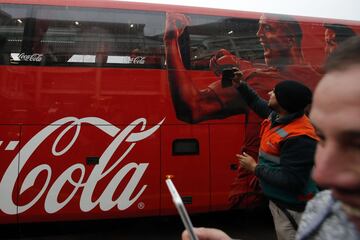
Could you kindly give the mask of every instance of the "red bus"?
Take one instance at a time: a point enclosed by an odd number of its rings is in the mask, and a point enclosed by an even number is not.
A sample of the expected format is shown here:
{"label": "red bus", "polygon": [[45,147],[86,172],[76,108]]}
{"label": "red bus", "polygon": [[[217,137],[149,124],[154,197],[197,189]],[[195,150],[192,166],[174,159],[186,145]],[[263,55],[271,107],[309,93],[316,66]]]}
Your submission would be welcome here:
{"label": "red bus", "polygon": [[[174,175],[174,181],[190,212],[203,212],[229,209],[229,194],[238,175],[238,168],[235,156],[244,145],[246,129],[257,128],[258,121],[248,117],[248,110],[234,101],[242,101],[235,94],[232,88],[219,88],[219,71],[225,66],[237,64],[250,77],[260,72],[283,71],[291,57],[282,57],[282,63],[275,64],[271,59],[277,53],[269,48],[282,44],[266,42],[263,31],[270,31],[275,20],[281,23],[297,22],[299,32],[293,32],[293,28],[285,28],[292,33],[291,38],[276,37],[297,46],[299,59],[290,63],[301,67],[293,75],[305,74],[309,85],[314,88],[319,78],[307,73],[310,68],[321,76],[321,66],[326,56],[325,49],[330,49],[331,39],[325,39],[327,24],[350,30],[356,34],[360,26],[358,22],[296,17],[273,15],[236,11],[100,0],[0,0],[0,97],[1,101],[0,120],[0,223],[19,223],[39,221],[101,219],[174,214],[175,210],[164,182],[166,174]],[[266,81],[257,83],[264,91],[271,87]],[[200,104],[202,100],[211,104],[207,107]],[[295,40],[301,35],[302,41]]]}

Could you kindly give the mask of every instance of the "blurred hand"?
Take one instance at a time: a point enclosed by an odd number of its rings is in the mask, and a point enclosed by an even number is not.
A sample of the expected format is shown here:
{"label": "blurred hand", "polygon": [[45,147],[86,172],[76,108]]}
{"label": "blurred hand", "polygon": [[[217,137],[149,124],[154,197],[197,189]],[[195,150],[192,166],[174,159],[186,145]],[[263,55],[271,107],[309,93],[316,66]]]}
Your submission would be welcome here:
{"label": "blurred hand", "polygon": [[[194,228],[194,231],[197,236],[199,239],[200,240],[231,240],[231,239],[227,234],[222,231],[218,229],[212,228]],[[189,233],[185,230],[182,234],[182,240],[191,240]]]}
{"label": "blurred hand", "polygon": [[255,172],[255,167],[256,169],[257,164],[254,158],[247,154],[248,153],[243,152],[243,154],[236,154],[237,159],[238,158],[240,166],[241,166],[245,169],[251,172]]}

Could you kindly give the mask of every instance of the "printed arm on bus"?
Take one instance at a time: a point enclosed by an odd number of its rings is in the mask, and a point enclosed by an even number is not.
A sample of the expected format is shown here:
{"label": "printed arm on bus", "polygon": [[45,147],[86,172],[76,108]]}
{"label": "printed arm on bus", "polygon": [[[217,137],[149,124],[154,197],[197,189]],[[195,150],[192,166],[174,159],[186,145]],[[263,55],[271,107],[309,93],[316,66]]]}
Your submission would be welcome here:
{"label": "printed arm on bus", "polygon": [[[237,113],[245,112],[245,108],[240,96],[234,88],[226,88],[222,89],[220,81],[216,81],[206,88],[201,90],[196,88],[190,76],[183,63],[178,40],[185,28],[190,22],[188,18],[182,14],[174,13],[167,13],[165,33],[164,37],[166,58],[169,82],[173,103],[176,113],[178,119],[190,123],[195,123],[210,119],[217,119],[224,118]],[[225,102],[220,98],[225,97]]]}

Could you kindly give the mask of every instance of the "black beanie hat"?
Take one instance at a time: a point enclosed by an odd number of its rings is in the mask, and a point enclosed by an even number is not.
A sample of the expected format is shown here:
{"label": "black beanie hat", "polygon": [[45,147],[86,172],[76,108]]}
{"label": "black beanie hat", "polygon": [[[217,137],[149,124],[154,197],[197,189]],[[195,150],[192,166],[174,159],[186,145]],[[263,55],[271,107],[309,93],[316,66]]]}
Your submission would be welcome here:
{"label": "black beanie hat", "polygon": [[274,89],[274,92],[276,99],[280,106],[288,112],[291,113],[297,112],[304,109],[306,106],[312,102],[312,93],[310,89],[306,86],[296,81],[289,80],[285,80],[277,84]]}

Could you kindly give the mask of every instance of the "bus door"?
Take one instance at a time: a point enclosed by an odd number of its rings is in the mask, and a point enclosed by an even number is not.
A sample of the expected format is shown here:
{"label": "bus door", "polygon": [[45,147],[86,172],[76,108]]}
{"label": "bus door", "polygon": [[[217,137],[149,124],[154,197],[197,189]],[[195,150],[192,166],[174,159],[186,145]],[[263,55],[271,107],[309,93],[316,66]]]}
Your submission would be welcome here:
{"label": "bus door", "polygon": [[211,195],[211,211],[217,211],[228,210],[231,206],[229,199],[230,196],[234,190],[232,186],[237,177],[238,167],[238,161],[235,155],[239,153],[244,139],[244,125],[240,123],[242,120],[240,116],[235,116],[228,120],[238,121],[238,123],[218,124],[214,124],[210,126],[211,171],[210,174]]}
{"label": "bus door", "polygon": [[182,125],[167,125],[162,127],[161,132],[161,140],[162,144],[161,155],[162,156],[161,169],[162,205],[162,214],[176,213],[176,211],[173,204],[170,199],[168,190],[165,183],[165,175],[172,175],[174,183],[188,210],[194,212],[204,212],[209,211],[210,202],[209,167],[209,130],[207,125]]}

